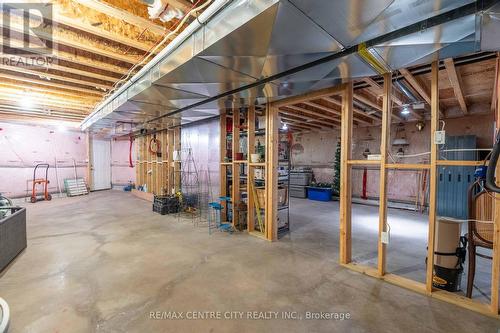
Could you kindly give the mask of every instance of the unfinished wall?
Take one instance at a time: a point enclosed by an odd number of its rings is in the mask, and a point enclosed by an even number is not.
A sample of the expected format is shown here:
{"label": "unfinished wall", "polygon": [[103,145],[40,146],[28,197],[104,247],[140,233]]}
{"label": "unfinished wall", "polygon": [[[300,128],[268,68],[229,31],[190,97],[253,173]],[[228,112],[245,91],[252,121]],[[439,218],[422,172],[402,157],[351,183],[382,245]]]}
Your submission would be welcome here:
{"label": "unfinished wall", "polygon": [[[77,177],[87,178],[87,150],[85,136],[82,132],[62,128],[4,123],[0,123],[0,192],[9,197],[21,197],[26,195],[27,180],[33,178],[33,167],[39,163],[50,163],[49,176],[49,188],[51,192],[57,193],[64,190],[64,179],[75,177],[75,164]],[[42,177],[41,172],[37,177]]]}
{"label": "unfinished wall", "polygon": [[136,179],[135,170],[135,162],[136,160],[134,143],[132,146],[132,160],[134,167],[130,167],[129,158],[130,140],[111,140],[112,176],[112,183],[113,187],[117,186],[118,187],[124,186],[129,184],[129,182],[135,183]]}
{"label": "unfinished wall", "polygon": [[[203,192],[208,191],[211,197],[210,200],[215,200],[219,194],[219,183],[220,141],[219,132],[220,134],[219,122],[219,118],[214,118],[208,120],[188,125],[182,127],[181,136],[181,143],[183,154],[183,162],[186,158],[187,149],[191,149],[195,164],[198,171],[201,185]],[[210,189],[207,188],[210,183]]]}
{"label": "unfinished wall", "polygon": [[[294,143],[292,153],[292,162],[294,166],[312,167],[317,181],[324,182],[332,182],[334,173],[333,168],[335,149],[340,136],[340,131],[326,131],[328,132],[298,134],[294,135]],[[480,116],[470,116],[446,120],[445,128],[447,135],[477,135],[478,148],[491,148],[493,135],[493,115],[482,115]],[[417,191],[417,171],[395,171],[389,171],[388,182],[388,198],[393,201],[414,202]],[[353,138],[353,159],[364,159],[363,152],[368,148],[372,154],[380,154],[380,145],[381,127],[363,127],[354,129]],[[421,131],[417,131],[416,122],[404,124],[404,134],[410,143],[408,147],[403,147],[405,155],[412,155],[430,151],[430,127],[429,122],[425,122],[425,128]],[[378,198],[379,188],[379,170],[375,167],[367,167],[367,196],[371,198]],[[352,178],[353,196],[360,197],[362,190],[363,167],[353,167]],[[429,160],[429,154],[412,158],[396,159],[397,163],[423,163]],[[393,124],[391,130],[391,143],[396,137],[397,124]],[[395,156],[399,147],[392,146],[391,154]]]}

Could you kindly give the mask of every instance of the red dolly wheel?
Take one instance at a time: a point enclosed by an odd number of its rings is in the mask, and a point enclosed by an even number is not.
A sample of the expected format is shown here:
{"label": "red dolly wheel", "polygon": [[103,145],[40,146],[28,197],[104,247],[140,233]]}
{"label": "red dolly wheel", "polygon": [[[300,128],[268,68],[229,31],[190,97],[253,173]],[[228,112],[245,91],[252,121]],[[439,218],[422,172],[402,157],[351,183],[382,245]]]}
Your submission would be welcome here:
{"label": "red dolly wheel", "polygon": [[34,196],[33,195],[30,199],[31,203],[36,203],[37,202],[37,198]]}
{"label": "red dolly wheel", "polygon": [[53,200],[52,199],[52,198],[51,194],[47,194],[46,200],[49,201]]}

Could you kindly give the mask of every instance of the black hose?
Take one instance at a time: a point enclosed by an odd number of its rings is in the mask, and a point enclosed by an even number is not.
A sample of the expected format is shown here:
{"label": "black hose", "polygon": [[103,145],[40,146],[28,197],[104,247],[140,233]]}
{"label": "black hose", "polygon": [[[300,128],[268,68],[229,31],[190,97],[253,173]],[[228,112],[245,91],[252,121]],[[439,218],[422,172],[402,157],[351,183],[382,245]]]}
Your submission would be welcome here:
{"label": "black hose", "polygon": [[485,188],[493,192],[500,193],[500,188],[496,184],[495,177],[495,173],[498,160],[500,153],[500,131],[497,135],[496,139],[490,159],[489,164],[487,170],[486,177]]}

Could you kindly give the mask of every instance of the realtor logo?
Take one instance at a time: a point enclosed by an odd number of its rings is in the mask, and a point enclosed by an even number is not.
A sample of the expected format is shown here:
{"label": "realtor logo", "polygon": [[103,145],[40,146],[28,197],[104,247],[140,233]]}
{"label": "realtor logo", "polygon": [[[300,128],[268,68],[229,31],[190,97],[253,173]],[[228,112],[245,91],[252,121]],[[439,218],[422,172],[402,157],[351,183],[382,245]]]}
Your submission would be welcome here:
{"label": "realtor logo", "polygon": [[23,56],[32,58],[41,55],[45,56],[52,53],[53,45],[52,35],[53,29],[52,22],[53,8],[53,4],[37,3],[1,3],[0,7],[3,13],[1,25],[3,33],[0,52],[4,55],[10,55]]}

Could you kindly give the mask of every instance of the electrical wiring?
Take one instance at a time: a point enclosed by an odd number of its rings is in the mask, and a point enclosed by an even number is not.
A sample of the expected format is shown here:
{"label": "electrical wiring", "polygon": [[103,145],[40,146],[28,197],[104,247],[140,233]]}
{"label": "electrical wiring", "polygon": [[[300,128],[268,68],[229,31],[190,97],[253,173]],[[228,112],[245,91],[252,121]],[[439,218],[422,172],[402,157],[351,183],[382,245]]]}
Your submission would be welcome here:
{"label": "electrical wiring", "polygon": [[170,39],[171,36],[177,34],[182,27],[190,16],[203,9],[209,5],[214,0],[209,0],[197,7],[194,7],[199,4],[201,0],[198,0],[193,6],[191,10],[177,23],[175,29],[171,31],[155,46],[150,49],[144,57],[129,70],[126,75],[112,85],[114,86],[109,90],[107,94],[104,95],[103,99],[105,99],[111,95],[116,89],[121,84],[129,79],[134,71],[140,66],[144,64],[150,57],[154,55],[157,50]]}
{"label": "electrical wiring", "polygon": [[473,222],[477,223],[492,224],[495,222],[493,221],[480,220],[470,219],[462,220],[449,217],[438,217],[439,220],[450,221],[448,222],[464,223]]}

